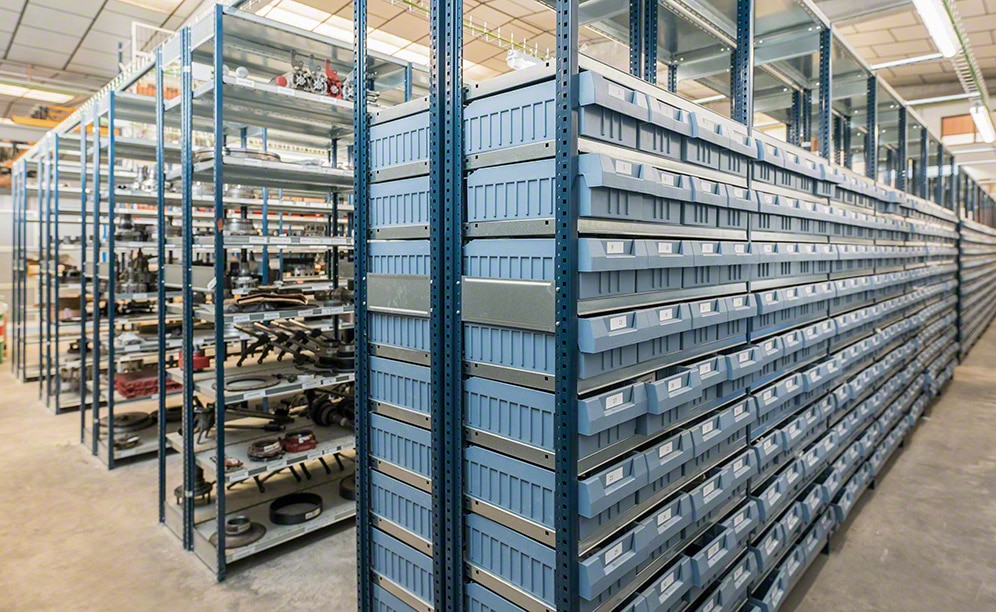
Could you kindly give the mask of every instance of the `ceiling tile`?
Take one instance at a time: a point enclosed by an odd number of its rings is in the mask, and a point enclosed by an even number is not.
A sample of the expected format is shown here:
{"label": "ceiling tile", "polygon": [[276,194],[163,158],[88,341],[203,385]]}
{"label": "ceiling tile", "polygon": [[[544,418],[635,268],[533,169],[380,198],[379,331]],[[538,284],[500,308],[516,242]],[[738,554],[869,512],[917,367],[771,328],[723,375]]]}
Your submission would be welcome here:
{"label": "ceiling tile", "polygon": [[16,26],[19,16],[19,12],[7,9],[6,6],[0,8],[0,32],[12,32]]}
{"label": "ceiling tile", "polygon": [[911,57],[929,53],[935,50],[932,44],[926,40],[916,40],[876,46],[875,50],[879,57]]}
{"label": "ceiling tile", "polygon": [[62,12],[86,17],[91,19],[97,15],[103,5],[103,0],[72,0],[70,3],[65,0],[31,0],[31,4],[49,8],[56,9]]}
{"label": "ceiling tile", "polygon": [[14,41],[14,47],[26,45],[68,55],[75,49],[79,42],[79,38],[48,30],[43,30],[23,24],[18,29]]}
{"label": "ceiling tile", "polygon": [[21,24],[45,30],[55,30],[68,33],[82,33],[91,23],[92,19],[61,10],[40,5],[33,1],[25,10]]}
{"label": "ceiling tile", "polygon": [[[859,47],[890,44],[898,41],[889,31],[875,31],[873,32],[863,32],[848,36],[847,40],[852,44]],[[898,40],[903,40],[901,37]]]}
{"label": "ceiling tile", "polygon": [[58,69],[65,65],[66,61],[66,56],[64,54],[15,42],[12,46],[7,56],[9,60],[20,62],[31,65],[38,65]]}
{"label": "ceiling tile", "polygon": [[985,5],[984,0],[960,0],[957,4],[958,11],[962,17],[968,17],[985,14]]}
{"label": "ceiling tile", "polygon": [[473,16],[475,23],[486,24],[489,29],[494,29],[511,21],[512,17],[506,13],[497,10],[488,5],[481,5],[465,13],[466,18]]}

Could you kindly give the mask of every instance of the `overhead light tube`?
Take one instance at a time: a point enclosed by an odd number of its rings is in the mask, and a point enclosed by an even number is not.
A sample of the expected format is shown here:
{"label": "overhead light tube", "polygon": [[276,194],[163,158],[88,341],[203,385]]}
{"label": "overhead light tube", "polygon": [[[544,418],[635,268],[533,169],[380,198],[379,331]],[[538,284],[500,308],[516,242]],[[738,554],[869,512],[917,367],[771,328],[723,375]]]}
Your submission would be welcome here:
{"label": "overhead light tube", "polygon": [[978,131],[983,141],[987,143],[993,143],[996,139],[996,127],[994,127],[992,116],[988,108],[980,101],[977,101],[970,106],[970,113]]}
{"label": "overhead light tube", "polygon": [[916,9],[939,51],[944,57],[949,58],[957,54],[961,46],[949,14],[943,0],[913,0]]}

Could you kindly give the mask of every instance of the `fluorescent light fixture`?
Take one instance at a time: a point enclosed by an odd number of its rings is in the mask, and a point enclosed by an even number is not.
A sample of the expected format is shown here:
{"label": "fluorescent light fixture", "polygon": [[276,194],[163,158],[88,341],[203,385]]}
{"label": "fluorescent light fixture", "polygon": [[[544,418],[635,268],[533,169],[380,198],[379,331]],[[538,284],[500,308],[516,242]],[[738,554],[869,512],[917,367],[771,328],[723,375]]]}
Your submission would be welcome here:
{"label": "fluorescent light fixture", "polygon": [[944,57],[941,53],[932,53],[930,54],[907,58],[871,65],[870,67],[872,71],[913,64],[940,59]]}
{"label": "fluorescent light fixture", "polygon": [[944,57],[949,58],[955,55],[962,49],[950,16],[945,5],[945,0],[912,0],[923,22],[939,51]]}
{"label": "fluorescent light fixture", "polygon": [[946,147],[946,150],[949,150],[951,154],[958,155],[980,153],[986,153],[994,151],[993,147],[980,147],[968,149],[964,149],[954,150],[949,148],[951,147]]}
{"label": "fluorescent light fixture", "polygon": [[0,95],[15,97],[23,97],[29,90],[28,88],[17,86],[0,83]]}
{"label": "fluorescent light fixture", "polygon": [[55,92],[33,89],[26,92],[23,97],[56,104],[65,104],[72,100],[74,96]]}
{"label": "fluorescent light fixture", "polygon": [[908,101],[907,104],[911,106],[925,105],[939,103],[962,100],[977,97],[981,94],[975,93],[962,93],[950,95],[934,97]]}
{"label": "fluorescent light fixture", "polygon": [[312,17],[293,12],[284,8],[285,2],[269,11],[266,17],[275,21],[305,30],[311,31],[322,23],[323,19],[316,19]]}
{"label": "fluorescent light fixture", "polygon": [[543,60],[515,49],[509,49],[506,56],[506,62],[508,66],[514,70],[520,70],[542,64]]}
{"label": "fluorescent light fixture", "polygon": [[970,106],[970,114],[983,141],[987,143],[993,143],[996,139],[996,126],[994,126],[991,112],[979,99]]}
{"label": "fluorescent light fixture", "polygon": [[698,104],[705,104],[722,100],[726,98],[726,95],[722,94],[717,94],[715,95],[706,97],[695,100],[693,100],[693,103]]}

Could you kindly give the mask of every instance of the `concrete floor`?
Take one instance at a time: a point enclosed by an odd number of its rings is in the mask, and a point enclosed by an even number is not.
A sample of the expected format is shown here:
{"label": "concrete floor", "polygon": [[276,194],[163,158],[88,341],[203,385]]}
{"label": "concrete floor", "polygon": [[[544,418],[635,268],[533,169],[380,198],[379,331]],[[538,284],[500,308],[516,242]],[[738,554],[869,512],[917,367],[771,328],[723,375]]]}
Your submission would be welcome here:
{"label": "concrete floor", "polygon": [[[37,387],[17,384],[6,372],[0,375],[0,567],[0,610],[310,610],[355,610],[355,533],[351,524],[317,533],[310,537],[235,564],[226,583],[216,584],[211,572],[156,521],[156,461],[146,459],[109,472],[78,443],[78,414],[54,417],[37,403]],[[996,371],[986,365],[996,363],[996,331],[994,327],[979,343],[939,403],[934,406],[905,449],[895,455],[877,489],[864,494],[846,527],[834,538],[832,555],[818,559],[788,600],[784,609],[806,611],[843,610],[996,610],[996,414]]]}

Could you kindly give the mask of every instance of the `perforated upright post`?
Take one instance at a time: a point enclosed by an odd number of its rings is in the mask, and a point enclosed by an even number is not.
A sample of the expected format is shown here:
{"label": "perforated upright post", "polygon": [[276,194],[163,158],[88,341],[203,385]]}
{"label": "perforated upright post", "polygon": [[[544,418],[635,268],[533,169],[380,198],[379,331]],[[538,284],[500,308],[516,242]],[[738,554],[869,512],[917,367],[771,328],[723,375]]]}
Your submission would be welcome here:
{"label": "perforated upright post", "polygon": [[918,172],[918,191],[917,195],[923,199],[927,199],[928,185],[928,179],[927,170],[929,166],[929,133],[925,127],[921,126],[919,163]]}
{"label": "perforated upright post", "polygon": [[629,73],[641,79],[643,72],[643,47],[644,35],[641,26],[641,18],[643,14],[643,0],[629,0],[629,9],[628,13],[629,29]]}
{"label": "perforated upright post", "polygon": [[643,19],[643,73],[642,78],[648,82],[656,84],[658,76],[657,66],[658,60],[658,16],[659,4],[658,0],[648,0],[644,2]]}
{"label": "perforated upright post", "polygon": [[937,173],[934,185],[934,191],[933,198],[934,202],[943,207],[946,206],[945,201],[945,190],[944,163],[944,148],[941,142],[937,141],[937,160]]}
{"label": "perforated upright post", "polygon": [[867,80],[866,109],[866,121],[865,148],[865,175],[873,180],[877,180],[877,155],[879,138],[878,137],[877,104],[877,76],[870,76]]}
{"label": "perforated upright post", "polygon": [[754,0],[737,0],[736,37],[737,46],[732,56],[731,88],[732,119],[749,127],[753,126],[753,88],[754,4]]}
{"label": "perforated upright post", "polygon": [[[370,129],[367,111],[368,92],[366,87],[354,87],[353,119],[355,139],[354,152],[355,254],[354,281],[355,383],[356,451],[358,459],[356,466],[358,610],[374,610],[371,545],[370,462],[370,412],[366,399],[369,395],[369,364],[367,290],[369,214],[365,203],[369,201]],[[365,83],[367,79],[367,0],[354,0],[354,49],[353,68],[355,83]]]}
{"label": "perforated upright post", "polygon": [[801,129],[801,139],[800,146],[807,150],[811,150],[813,134],[812,133],[812,90],[808,89],[802,89],[801,118],[802,122]]}
{"label": "perforated upright post", "polygon": [[901,107],[899,111],[898,136],[897,156],[898,168],[895,187],[900,190],[904,191],[908,191],[908,129],[907,125],[908,121],[908,111],[905,107]]}
{"label": "perforated upright post", "polygon": [[182,283],[183,287],[182,320],[182,349],[183,361],[186,366],[182,371],[183,387],[183,404],[182,421],[183,443],[182,455],[183,471],[183,541],[185,549],[193,550],[194,506],[193,487],[195,470],[193,397],[194,393],[193,358],[193,303],[192,276],[193,254],[192,186],[193,160],[192,152],[193,142],[193,95],[192,64],[189,27],[181,30],[181,121],[180,142],[181,163]]}
{"label": "perforated upright post", "polygon": [[819,71],[820,86],[819,93],[818,128],[819,150],[821,156],[830,161],[833,149],[832,118],[832,32],[829,26],[822,28],[820,32]]}
{"label": "perforated upright post", "polygon": [[802,96],[800,90],[793,90],[791,95],[792,99],[792,103],[790,108],[789,121],[787,128],[787,137],[789,144],[799,146],[801,133],[800,129],[801,118]]}
{"label": "perforated upright post", "polygon": [[[156,148],[157,242],[158,269],[157,274],[158,356],[160,364],[166,364],[166,316],[165,265],[167,261],[165,245],[166,238],[165,193],[165,164],[164,79],[162,61],[162,48],[158,47],[155,53]],[[158,387],[159,391],[158,408],[158,473],[159,477],[158,498],[158,518],[160,523],[165,523],[166,483],[166,454],[167,450],[166,437],[166,368],[162,365],[158,369]]]}

